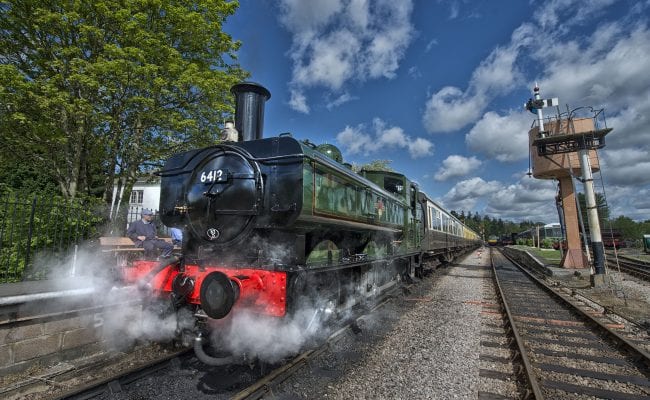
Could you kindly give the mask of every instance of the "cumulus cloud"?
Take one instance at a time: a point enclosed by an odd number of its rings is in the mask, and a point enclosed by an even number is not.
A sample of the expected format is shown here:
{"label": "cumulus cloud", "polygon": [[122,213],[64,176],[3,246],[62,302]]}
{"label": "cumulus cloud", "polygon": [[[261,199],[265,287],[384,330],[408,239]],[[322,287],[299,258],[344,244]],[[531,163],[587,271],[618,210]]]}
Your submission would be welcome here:
{"label": "cumulus cloud", "polygon": [[[607,126],[614,129],[606,138],[607,148],[628,148],[645,147],[647,150],[650,142],[650,112],[650,96],[634,102],[631,102],[623,107],[619,112],[607,118]],[[650,87],[644,89],[648,93]]]}
{"label": "cumulus cloud", "polygon": [[503,185],[497,181],[485,181],[481,178],[476,177],[458,182],[447,194],[442,197],[442,202],[447,209],[454,210],[471,210],[476,208],[478,201],[485,197],[489,196],[500,190]]}
{"label": "cumulus cloud", "polygon": [[429,98],[425,106],[425,110],[423,118],[424,127],[429,133],[438,132],[450,132],[458,129],[477,119],[485,106],[486,102],[485,98],[481,95],[477,94],[473,96],[467,95],[459,89],[455,87],[448,86],[443,88]]}
{"label": "cumulus cloud", "polygon": [[522,178],[514,184],[504,185],[501,190],[492,194],[488,200],[485,210],[486,214],[491,215],[506,216],[511,219],[530,219],[546,221],[550,218],[557,220],[557,210],[555,204],[555,198],[557,191],[557,184],[552,180],[540,180],[527,177],[522,173]]}
{"label": "cumulus cloud", "polygon": [[510,111],[507,115],[501,116],[494,112],[489,111],[485,114],[472,128],[466,136],[465,141],[470,150],[483,154],[490,158],[494,158],[503,162],[511,162],[528,158],[529,153],[528,144],[528,131],[535,116],[525,111]]}
{"label": "cumulus cloud", "polygon": [[372,133],[367,133],[367,127],[362,124],[355,127],[346,126],[344,130],[338,133],[336,137],[337,142],[341,145],[344,150],[351,154],[361,154],[368,155],[389,148],[403,148],[408,149],[410,156],[415,159],[432,154],[434,145],[426,139],[422,138],[413,138],[405,134],[402,128],[395,126],[387,126],[385,122],[378,118],[374,118],[372,125]]}
{"label": "cumulus cloud", "polygon": [[[649,178],[642,172],[650,169],[650,93],[650,31],[647,18],[650,2],[637,3],[612,20],[601,19],[607,7],[615,8],[617,0],[597,0],[588,7],[576,0],[552,0],[542,4],[531,20],[523,23],[512,32],[509,42],[495,49],[475,69],[465,87],[448,86],[437,89],[427,99],[422,118],[427,132],[453,132],[474,123],[464,139],[469,149],[486,157],[503,162],[514,162],[528,157],[527,134],[532,118],[527,112],[491,110],[490,105],[501,96],[512,93],[516,87],[538,82],[544,97],[559,97],[563,112],[566,104],[571,110],[584,106],[606,109],[598,117],[599,127],[607,126],[615,129],[606,137],[606,147],[599,151],[605,184],[626,196],[611,195],[613,215],[619,210],[628,209],[628,214],[644,208],[650,188]],[[537,205],[525,201],[517,203],[510,199],[520,199],[530,184],[521,181],[513,185],[504,185],[498,196],[487,196],[485,211],[505,215],[532,213]],[[594,111],[587,108],[578,111],[579,116],[594,116]],[[546,116],[554,115],[554,110],[547,110]],[[536,194],[549,195],[545,192],[535,191]],[[464,203],[473,202],[469,196]],[[555,214],[553,206],[547,211]]]}
{"label": "cumulus cloud", "polygon": [[614,217],[619,216],[625,216],[637,221],[644,221],[650,219],[650,189],[646,188],[641,189],[631,186],[609,186],[607,193],[607,202],[610,209],[610,215]]}
{"label": "cumulus cloud", "polygon": [[335,93],[339,92],[344,84],[353,79],[361,81],[368,79],[385,78],[393,78],[404,54],[414,35],[414,28],[410,22],[410,17],[413,7],[411,0],[397,2],[386,0],[321,0],[308,2],[297,0],[280,0],[280,20],[292,36],[292,46],[289,53],[293,63],[292,79],[290,83],[292,98],[289,104],[296,111],[308,113],[310,108],[305,93],[306,89],[313,87],[323,87]]}
{"label": "cumulus cloud", "polygon": [[609,103],[611,107],[624,108],[647,97],[642,89],[650,87],[650,75],[645,72],[650,62],[650,38],[645,22],[633,24],[626,18],[607,24],[592,24],[598,27],[590,36],[578,36],[572,29],[588,23],[602,8],[612,4],[615,0],[600,0],[598,6],[585,7],[581,1],[559,0],[544,3],[542,11],[533,13],[537,19],[523,24],[514,31],[508,44],[496,48],[475,69],[465,91],[457,87],[444,87],[432,94],[426,103],[422,121],[428,133],[451,132],[460,129],[476,120],[482,115],[492,99],[524,84],[524,78],[518,64],[533,62],[542,67],[542,75],[538,79],[543,90],[555,96],[561,94],[563,104],[575,101],[597,104]]}
{"label": "cumulus cloud", "polygon": [[624,22],[610,24],[603,28],[603,32],[595,32],[584,44],[574,41],[565,43],[557,50],[541,48],[537,57],[548,61],[550,74],[540,79],[540,87],[547,93],[560,96],[561,103],[569,104],[573,107],[582,106],[605,107],[606,123],[615,130],[607,138],[607,148],[622,149],[641,146],[648,150],[650,141],[650,130],[646,128],[650,123],[650,98],[647,94],[650,90],[650,76],[647,72],[650,67],[650,31],[646,25],[639,25],[631,27],[624,26]]}
{"label": "cumulus cloud", "polygon": [[642,91],[650,86],[650,77],[646,70],[650,62],[650,32],[645,25],[639,25],[630,31],[623,26],[624,22],[612,23],[588,37],[584,43],[573,41],[558,44],[556,48],[541,46],[534,57],[540,60],[545,60],[549,73],[540,82],[541,87],[549,93],[561,93],[565,101],[579,105],[592,105],[607,104],[609,108],[620,109],[647,99],[647,92]]}
{"label": "cumulus cloud", "polygon": [[508,47],[497,47],[474,71],[467,90],[463,91],[457,87],[447,86],[430,96],[426,103],[423,118],[423,123],[427,131],[431,133],[442,132],[451,132],[462,128],[477,119],[483,112],[487,106],[492,96],[502,94],[520,84],[523,79],[515,63],[518,53],[519,43],[514,43]]}
{"label": "cumulus cloud", "polygon": [[465,176],[476,169],[483,163],[475,157],[469,157],[469,158],[458,155],[451,155],[443,161],[441,169],[440,167],[433,178],[437,181],[445,181],[452,178]]}
{"label": "cumulus cloud", "polygon": [[645,185],[650,184],[650,176],[647,171],[650,171],[650,151],[643,149],[622,149],[618,150],[608,150],[600,152],[601,171],[607,183],[618,186],[625,185]]}
{"label": "cumulus cloud", "polygon": [[515,221],[526,220],[546,221],[550,222],[558,220],[555,206],[556,184],[553,180],[538,180],[526,177],[522,171],[519,181],[513,184],[508,184],[498,181],[486,181],[478,177],[471,178],[458,183],[440,200],[446,208],[456,210],[475,210],[487,215]]}

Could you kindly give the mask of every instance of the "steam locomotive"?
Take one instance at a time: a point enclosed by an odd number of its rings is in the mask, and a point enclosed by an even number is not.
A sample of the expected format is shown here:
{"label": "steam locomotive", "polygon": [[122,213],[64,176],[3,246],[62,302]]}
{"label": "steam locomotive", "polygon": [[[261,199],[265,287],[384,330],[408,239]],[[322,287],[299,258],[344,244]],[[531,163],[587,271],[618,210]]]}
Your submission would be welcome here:
{"label": "steam locomotive", "polygon": [[288,318],[307,305],[317,314],[363,302],[401,281],[421,274],[426,262],[446,260],[480,245],[479,237],[419,190],[419,186],[400,173],[380,171],[353,172],[342,160],[340,150],[329,144],[317,146],[308,141],[298,141],[289,134],[262,138],[264,104],[270,97],[269,91],[256,83],[246,82],[232,87],[236,102],[235,125],[241,141],[225,142],[175,155],[168,160],[161,172],[160,218],[165,225],[183,228],[182,256],[162,263],[139,261],[132,265],[129,280],[147,283],[155,295],[168,301],[174,311],[190,310],[194,323],[192,331],[196,353],[202,361],[212,365],[221,365],[232,360],[231,356],[217,357],[204,352],[207,336],[219,331],[237,313],[245,312],[276,319]]}

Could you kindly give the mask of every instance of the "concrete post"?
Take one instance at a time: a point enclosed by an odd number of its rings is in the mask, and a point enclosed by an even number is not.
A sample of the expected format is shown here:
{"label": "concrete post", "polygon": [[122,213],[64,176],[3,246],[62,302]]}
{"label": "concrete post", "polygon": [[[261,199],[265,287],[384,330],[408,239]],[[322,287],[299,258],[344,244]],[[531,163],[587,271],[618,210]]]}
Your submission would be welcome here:
{"label": "concrete post", "polygon": [[587,265],[586,259],[582,250],[580,236],[578,220],[578,213],[576,205],[576,199],[572,179],[569,175],[558,178],[560,185],[560,194],[562,201],[566,231],[567,249],[563,256],[560,266],[563,268],[585,268]]}
{"label": "concrete post", "polygon": [[591,281],[592,287],[600,287],[605,284],[604,253],[604,247],[602,241],[597,208],[593,186],[593,177],[589,160],[588,150],[585,149],[584,138],[580,139],[581,149],[578,151],[584,187],[587,213],[592,249],[594,257],[593,260],[595,273],[591,277]]}

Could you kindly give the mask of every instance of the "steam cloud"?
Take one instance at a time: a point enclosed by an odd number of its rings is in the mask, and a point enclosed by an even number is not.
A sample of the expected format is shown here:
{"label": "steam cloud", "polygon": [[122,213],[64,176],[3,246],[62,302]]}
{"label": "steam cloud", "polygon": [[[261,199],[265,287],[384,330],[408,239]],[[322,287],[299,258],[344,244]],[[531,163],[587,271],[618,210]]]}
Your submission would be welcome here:
{"label": "steam cloud", "polygon": [[64,292],[77,293],[88,298],[88,304],[83,307],[91,306],[98,307],[98,311],[93,315],[92,325],[109,348],[124,350],[134,345],[151,341],[160,342],[169,341],[175,337],[177,328],[192,328],[191,315],[170,313],[158,313],[156,309],[148,309],[142,306],[148,304],[150,300],[147,293],[133,286],[125,286],[120,282],[115,259],[111,253],[102,254],[99,249],[86,245],[76,252],[52,262],[52,257],[42,254],[35,258],[34,267],[28,272],[32,275],[45,275],[55,285],[54,290]]}
{"label": "steam cloud", "polygon": [[[51,278],[59,278],[57,290],[66,291],[83,289],[88,291],[88,304],[103,308],[94,315],[93,324],[110,349],[125,350],[139,343],[169,341],[177,337],[179,330],[192,330],[194,326],[194,317],[188,309],[177,312],[161,312],[168,302],[154,303],[148,293],[133,286],[123,286],[116,273],[116,262],[111,253],[102,254],[99,249],[86,248],[53,265],[47,265],[48,257],[42,257],[36,264],[35,271],[47,271]],[[332,301],[313,302],[313,297],[288,316],[283,318],[263,316],[238,309],[222,320],[212,320],[211,343],[217,349],[271,363],[279,361],[298,352],[313,340],[322,340],[328,333],[327,323],[332,314]],[[279,246],[261,242],[261,238],[255,238],[256,245],[264,249],[270,260],[280,261],[288,259],[286,250]],[[374,279],[370,276],[358,284],[364,287]]]}

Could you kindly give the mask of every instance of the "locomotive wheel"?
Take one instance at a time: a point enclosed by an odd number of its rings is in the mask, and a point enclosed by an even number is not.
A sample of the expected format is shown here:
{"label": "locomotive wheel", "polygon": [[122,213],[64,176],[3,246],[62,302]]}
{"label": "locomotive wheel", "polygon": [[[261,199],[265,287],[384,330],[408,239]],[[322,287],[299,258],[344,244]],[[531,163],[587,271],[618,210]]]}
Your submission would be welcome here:
{"label": "locomotive wheel", "polygon": [[329,317],[337,312],[341,301],[342,290],[338,271],[332,271],[316,273],[303,271],[294,275],[290,279],[290,297],[289,312],[295,316],[300,313],[318,313],[322,319],[324,315]]}
{"label": "locomotive wheel", "polygon": [[385,257],[387,253],[388,248],[386,244],[379,243],[375,241],[369,241],[366,245],[362,252],[368,255],[368,259],[379,259]]}
{"label": "locomotive wheel", "polygon": [[329,240],[323,240],[313,247],[306,258],[308,264],[323,264],[327,263],[329,264],[337,262],[340,256],[340,250],[333,241]]}

